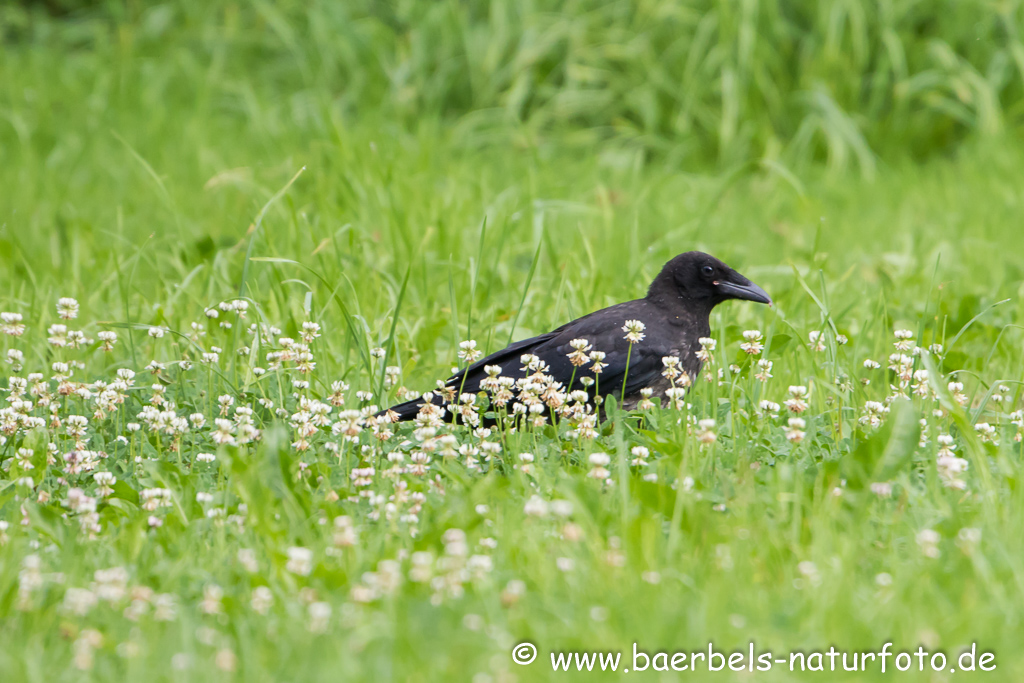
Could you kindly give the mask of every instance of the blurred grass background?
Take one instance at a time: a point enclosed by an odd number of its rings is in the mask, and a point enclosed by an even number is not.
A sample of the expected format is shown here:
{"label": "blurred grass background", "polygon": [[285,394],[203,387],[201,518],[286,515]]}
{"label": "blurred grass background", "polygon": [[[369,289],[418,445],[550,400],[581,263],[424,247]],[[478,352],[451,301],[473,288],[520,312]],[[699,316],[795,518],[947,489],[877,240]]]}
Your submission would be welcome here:
{"label": "blurred grass background", "polygon": [[[474,114],[462,124],[481,142],[505,141],[518,126],[525,139],[570,131],[578,142],[611,139],[677,160],[731,163],[775,155],[802,162],[826,157],[837,167],[849,163],[870,170],[872,154],[910,154],[920,158],[947,151],[971,134],[991,135],[1020,123],[1024,68],[1020,3],[975,0],[926,3],[912,1],[858,2],[839,0],[817,3],[756,1],[512,2],[504,0],[449,2],[320,1],[171,3],[53,1],[8,7],[3,21],[6,42],[66,47],[79,62],[89,53],[118,60],[125,68],[89,88],[94,96],[191,101],[196,116],[214,112],[254,117],[252,98],[272,94],[278,105],[277,121],[261,121],[269,130],[286,118],[289,127],[327,133],[332,114],[385,116],[413,125],[427,118],[455,119]],[[146,62],[170,59],[175,73],[148,80]],[[46,7],[65,7],[59,26],[42,18]]]}
{"label": "blurred grass background", "polygon": [[[1022,200],[1014,179],[1023,159],[1018,137],[1024,97],[1019,2],[482,2],[50,2],[9,3],[0,9],[0,184],[0,267],[13,297],[31,302],[43,284],[124,309],[126,281],[141,298],[131,317],[157,324],[169,305],[199,306],[238,287],[248,227],[260,208],[303,165],[309,169],[278,205],[254,253],[307,260],[355,302],[372,332],[380,328],[407,266],[413,270],[408,305],[424,315],[421,323],[399,331],[409,348],[431,348],[451,328],[452,292],[475,298],[462,312],[487,302],[499,338],[509,331],[537,245],[542,249],[523,333],[638,293],[664,260],[683,249],[702,248],[766,270],[790,259],[880,282],[891,304],[921,295],[903,276],[926,285],[937,261],[944,274],[971,274],[967,302],[948,311],[965,323],[980,297],[1015,288],[1023,276],[1017,262],[980,267],[1009,236]],[[282,281],[281,268],[260,267],[255,286]],[[387,301],[364,292],[390,292]]]}
{"label": "blurred grass background", "polygon": [[[386,117],[409,129],[433,119],[459,124],[463,145],[476,148],[498,143],[529,147],[552,135],[580,145],[604,140],[678,163],[734,164],[752,159],[781,159],[795,165],[824,160],[833,168],[852,167],[870,175],[879,156],[925,158],[954,150],[966,137],[995,135],[1020,124],[1024,87],[1021,2],[976,0],[924,3],[911,0],[868,2],[691,1],[575,2],[485,0],[436,2],[322,1],[164,3],[55,1],[8,6],[2,24],[7,45],[68,50],[65,77],[84,77],[94,59],[115,61],[121,68],[83,81],[80,92],[98,114],[104,102],[151,109],[151,132],[167,124],[168,105],[185,104],[195,119],[250,123],[270,138],[288,130],[328,136],[337,118]],[[59,25],[46,19],[46,7],[61,17]],[[36,69],[48,66],[25,55]]]}

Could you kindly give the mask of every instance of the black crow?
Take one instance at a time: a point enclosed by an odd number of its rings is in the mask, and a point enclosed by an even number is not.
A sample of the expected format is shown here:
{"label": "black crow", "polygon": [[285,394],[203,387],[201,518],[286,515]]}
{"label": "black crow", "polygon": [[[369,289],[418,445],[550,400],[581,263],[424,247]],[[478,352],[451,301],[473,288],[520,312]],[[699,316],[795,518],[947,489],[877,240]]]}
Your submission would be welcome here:
{"label": "black crow", "polygon": [[[644,298],[622,303],[591,313],[547,333],[517,342],[474,363],[449,378],[446,383],[450,396],[462,393],[478,393],[487,375],[487,366],[499,366],[501,376],[517,379],[526,376],[522,356],[532,354],[548,365],[545,372],[568,391],[584,389],[592,396],[613,394],[627,408],[633,408],[641,397],[641,389],[651,388],[653,398],[663,399],[670,383],[663,375],[665,357],[678,356],[680,369],[692,380],[697,378],[702,364],[700,338],[710,337],[709,314],[716,305],[732,298],[770,304],[772,300],[763,289],[721,261],[705,253],[693,251],[680,254],[668,262],[652,282]],[[574,340],[585,340],[588,346],[575,342],[587,352],[604,352],[604,366],[598,376],[594,374],[592,361],[579,365],[582,356],[577,355],[575,365],[569,356],[579,349],[573,346]],[[406,420],[415,418],[425,401],[416,399],[389,408],[392,419]],[[624,329],[628,320],[643,323],[642,339],[630,345]]]}

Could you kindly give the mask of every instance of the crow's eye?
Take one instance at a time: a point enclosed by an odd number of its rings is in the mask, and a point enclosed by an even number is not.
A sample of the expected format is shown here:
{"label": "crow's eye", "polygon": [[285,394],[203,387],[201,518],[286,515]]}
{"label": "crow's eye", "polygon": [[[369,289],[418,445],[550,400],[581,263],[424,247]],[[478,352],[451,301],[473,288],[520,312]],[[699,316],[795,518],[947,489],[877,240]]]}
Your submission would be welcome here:
{"label": "crow's eye", "polygon": [[702,269],[702,274],[707,277],[709,277],[713,275],[714,269],[710,266],[709,265],[705,265]]}

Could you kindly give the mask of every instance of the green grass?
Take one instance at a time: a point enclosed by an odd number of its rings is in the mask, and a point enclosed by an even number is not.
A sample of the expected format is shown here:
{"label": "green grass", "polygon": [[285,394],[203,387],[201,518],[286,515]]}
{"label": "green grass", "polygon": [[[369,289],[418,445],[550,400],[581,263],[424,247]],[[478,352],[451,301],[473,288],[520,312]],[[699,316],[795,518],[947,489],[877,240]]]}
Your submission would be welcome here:
{"label": "green grass", "polygon": [[68,8],[61,24],[43,20],[37,3],[10,3],[0,10],[0,38],[15,46],[29,46],[27,54],[3,55],[31,75],[41,61],[63,55],[61,88],[33,89],[32,97],[57,101],[42,117],[57,118],[75,101],[94,113],[109,105],[119,118],[141,104],[150,115],[130,123],[148,140],[173,119],[195,117],[204,131],[219,122],[246,122],[264,145],[287,129],[329,137],[338,114],[353,118],[379,116],[408,127],[430,120],[458,121],[461,144],[478,149],[555,138],[581,146],[598,142],[683,164],[712,162],[727,165],[764,157],[803,168],[816,161],[872,176],[878,161],[895,153],[924,158],[950,151],[970,137],[997,137],[1020,126],[1024,112],[1024,11],[1019,0],[995,3],[982,0],[864,2],[845,0],[805,3],[777,1],[647,0],[642,2],[473,0],[460,2],[405,2],[305,0],[140,3],[111,0],[48,0],[47,6]]}
{"label": "green grass", "polygon": [[[456,97],[427,77],[432,59],[448,65],[431,26],[453,32],[454,5],[439,5],[420,38],[378,48],[410,51],[419,100],[403,110],[382,94],[373,67],[342,96],[325,85],[358,73],[337,66],[347,44],[366,63],[370,43],[335,41],[269,2],[256,14],[229,6],[129,12],[116,29],[87,15],[60,24],[38,18],[10,33],[0,64],[0,310],[23,313],[27,331],[0,344],[24,352],[22,377],[74,359],[76,382],[112,381],[121,367],[139,373],[122,406],[98,420],[93,399],[54,398],[61,424],[10,433],[0,451],[0,519],[8,522],[0,555],[0,669],[4,680],[548,680],[554,650],[595,650],[646,651],[769,649],[774,652],[929,648],[954,655],[971,642],[997,655],[994,673],[842,674],[839,680],[1019,680],[1024,553],[1020,447],[1008,414],[1021,408],[1024,371],[1021,147],[1010,135],[969,125],[948,139],[928,128],[919,108],[906,122],[921,138],[887,151],[885,117],[865,121],[875,178],[764,151],[719,153],[720,140],[693,157],[716,158],[712,165],[679,164],[690,157],[604,133],[605,119],[545,118],[560,99],[538,87],[536,113],[479,127],[480,108],[502,101],[501,93]],[[385,457],[411,430],[380,446],[363,431],[364,456],[349,445],[336,457],[324,445],[339,440],[323,427],[303,454],[293,449],[294,429],[256,399],[296,412],[293,367],[255,377],[279,335],[254,345],[233,312],[209,321],[203,310],[245,294],[248,316],[296,339],[305,320],[322,324],[307,396],[324,399],[336,379],[348,382],[347,406],[359,405],[355,390],[379,390],[382,370],[368,349],[385,345],[404,386],[426,391],[457,362],[458,341],[471,337],[490,351],[603,306],[640,295],[666,259],[689,248],[713,252],[768,289],[776,306],[727,303],[713,316],[717,365],[742,364],[722,385],[700,381],[690,398],[694,417],[717,419],[717,443],[702,447],[670,411],[615,416],[594,441],[580,442],[550,428],[491,434],[503,447],[484,473],[467,469],[463,457],[433,457],[428,475],[399,477],[426,497],[414,523],[383,508],[395,489]],[[858,424],[866,400],[883,400],[895,375],[885,369],[897,328],[913,330],[916,343],[946,346],[932,381],[962,380],[968,406],[922,399],[897,404],[878,430]],[[88,448],[108,454],[96,466],[119,480],[97,509],[100,529],[93,540],[64,504],[71,486],[98,495],[92,473],[65,473],[66,417],[89,416]],[[494,567],[464,581],[464,594],[411,581],[413,552],[443,557],[452,528],[465,532],[469,555],[489,556]],[[180,416],[203,412],[208,425],[179,437],[125,429],[150,400],[157,382]],[[118,332],[115,350],[53,348],[46,341],[59,296],[82,305],[72,329]],[[211,441],[218,396],[254,407],[260,443],[219,447]],[[786,418],[756,419],[758,400],[784,401],[790,384],[811,387],[805,441],[794,446],[784,436]],[[68,609],[68,589],[96,588],[96,570],[124,567],[128,591],[78,614]],[[963,492],[942,486],[934,463],[940,433],[952,433],[969,464]],[[774,376],[765,386],[753,379],[738,342],[752,328],[764,331]],[[401,584],[363,604],[359,595],[387,560],[398,560]],[[747,119],[765,142],[777,133],[792,150],[800,118],[769,132],[770,111],[754,107]],[[525,513],[534,496],[571,502],[569,519]],[[376,467],[369,489],[384,499],[354,501],[353,467]],[[511,663],[510,649],[524,639],[539,646],[540,658],[527,668]],[[595,450],[611,454],[611,488],[588,476]],[[145,511],[139,493],[155,486],[171,490],[172,505]],[[359,534],[353,547],[336,547],[335,518],[349,516]],[[287,568],[292,546],[313,551],[309,575]],[[310,602],[331,605],[324,633],[311,633]],[[762,680],[832,680],[832,675],[772,670]],[[980,442],[971,426],[978,421],[997,425],[999,446]],[[939,533],[938,557],[928,557],[917,539],[926,528]],[[214,585],[222,589],[219,614],[203,613],[203,596]],[[1013,122],[1015,86],[1006,81],[1001,121]],[[634,445],[651,450],[648,468],[627,467]],[[274,596],[266,615],[250,604],[260,585]],[[826,351],[809,350],[808,333],[825,330]],[[175,603],[169,621],[145,588]],[[216,370],[199,360],[213,345],[222,349]],[[380,27],[365,19],[350,29],[365,39]],[[597,27],[603,15],[579,12],[580,26]],[[919,418],[928,422],[929,444],[918,446]],[[870,491],[879,481],[893,484],[889,499]],[[373,102],[364,111],[346,98],[361,93]],[[187,338],[195,321],[208,327],[196,343]],[[153,359],[168,365],[156,378],[144,369]],[[253,551],[255,572],[238,558],[242,548]],[[534,454],[532,473],[523,473],[520,453]],[[963,529],[980,529],[980,542],[964,541]],[[514,600],[508,582],[522,580],[525,591]],[[550,87],[570,99],[573,89],[557,80]],[[47,443],[55,445],[58,463],[46,465]],[[502,85],[484,70],[473,83]],[[149,325],[170,329],[161,339],[147,335]],[[31,448],[31,471],[15,456]],[[787,95],[802,87],[779,79]]]}

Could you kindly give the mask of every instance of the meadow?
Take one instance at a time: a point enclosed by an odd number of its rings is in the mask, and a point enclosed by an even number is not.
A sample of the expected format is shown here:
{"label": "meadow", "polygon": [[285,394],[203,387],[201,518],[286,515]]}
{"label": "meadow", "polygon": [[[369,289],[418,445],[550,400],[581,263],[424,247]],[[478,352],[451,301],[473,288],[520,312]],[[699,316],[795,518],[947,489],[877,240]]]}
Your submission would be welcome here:
{"label": "meadow", "polygon": [[[947,665],[899,672],[873,658],[860,672],[772,671],[644,671],[649,680],[1020,680],[1024,577],[1024,496],[1020,484],[1024,427],[1024,207],[1019,6],[821,3],[818,11],[784,3],[483,3],[68,3],[0,8],[0,345],[6,396],[0,414],[0,667],[3,681],[516,681],[620,678],[634,652],[720,652],[818,652],[943,651]],[[481,430],[448,424],[389,424],[371,416],[403,396],[431,390],[464,361],[463,340],[486,352],[643,292],[668,258],[694,248],[717,255],[769,291],[773,307],[730,301],[713,312],[714,356],[680,405],[610,413],[591,430],[569,418]],[[551,653],[621,651],[619,672],[552,672]],[[970,645],[994,655],[994,671],[949,671]],[[514,663],[512,649],[527,641],[539,650],[531,665]]]}

